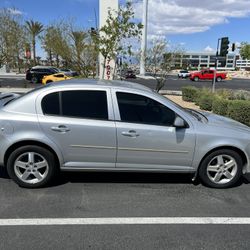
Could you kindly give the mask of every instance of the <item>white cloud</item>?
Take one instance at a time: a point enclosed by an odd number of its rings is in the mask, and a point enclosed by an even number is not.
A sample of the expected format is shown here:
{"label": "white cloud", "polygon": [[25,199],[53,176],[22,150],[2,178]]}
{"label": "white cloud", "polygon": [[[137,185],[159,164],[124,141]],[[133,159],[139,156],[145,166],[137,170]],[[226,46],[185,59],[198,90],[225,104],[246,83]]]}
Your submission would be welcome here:
{"label": "white cloud", "polygon": [[204,47],[204,51],[207,52],[215,52],[215,50],[209,46],[208,45],[205,49]]}
{"label": "white cloud", "polygon": [[[149,0],[148,13],[148,30],[149,34],[154,35],[181,34],[187,34],[208,31],[212,26],[229,22],[229,18],[233,17],[237,18],[249,16],[250,14],[250,0],[225,0],[217,1],[205,0],[201,1],[197,0]],[[136,18],[141,19],[142,15],[142,1],[133,0],[134,4]]]}
{"label": "white cloud", "polygon": [[8,12],[13,15],[23,15],[23,12],[17,9],[13,8],[7,8]]}

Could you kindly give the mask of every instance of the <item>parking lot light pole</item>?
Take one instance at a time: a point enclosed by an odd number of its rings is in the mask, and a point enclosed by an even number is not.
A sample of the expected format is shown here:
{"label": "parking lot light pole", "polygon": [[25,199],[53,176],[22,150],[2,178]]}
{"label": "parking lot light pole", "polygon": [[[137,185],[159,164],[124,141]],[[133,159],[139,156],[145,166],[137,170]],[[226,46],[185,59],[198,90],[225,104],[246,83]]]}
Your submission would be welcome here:
{"label": "parking lot light pole", "polygon": [[145,60],[146,56],[147,40],[147,24],[148,6],[148,0],[143,0],[143,16],[142,20],[143,28],[142,32],[141,49],[140,67],[140,75],[144,76],[145,74]]}

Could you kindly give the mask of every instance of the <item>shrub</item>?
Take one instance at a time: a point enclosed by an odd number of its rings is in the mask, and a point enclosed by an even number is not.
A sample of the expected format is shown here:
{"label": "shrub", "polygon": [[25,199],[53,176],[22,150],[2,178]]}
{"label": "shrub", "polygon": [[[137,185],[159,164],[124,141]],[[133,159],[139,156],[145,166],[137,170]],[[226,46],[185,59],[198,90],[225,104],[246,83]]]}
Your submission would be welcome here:
{"label": "shrub", "polygon": [[212,107],[212,111],[217,114],[219,115],[226,116],[228,112],[228,106],[229,100],[223,98],[219,96],[216,96],[213,100]]}
{"label": "shrub", "polygon": [[182,99],[185,101],[191,102],[195,102],[198,95],[199,89],[195,87],[191,86],[185,86],[187,87],[182,87]]}
{"label": "shrub", "polygon": [[250,100],[250,91],[242,90],[238,90],[236,91],[235,91],[230,99],[243,100]]}
{"label": "shrub", "polygon": [[199,98],[199,105],[201,109],[209,111],[212,111],[213,105],[214,95],[210,93],[202,93],[200,97]]}
{"label": "shrub", "polygon": [[218,89],[217,91],[216,89],[216,94],[221,97],[224,98],[229,99],[233,99],[234,92],[232,91],[234,90],[224,89]]}
{"label": "shrub", "polygon": [[250,101],[238,100],[233,100],[228,103],[228,116],[233,119],[238,121],[249,126],[250,126]]}

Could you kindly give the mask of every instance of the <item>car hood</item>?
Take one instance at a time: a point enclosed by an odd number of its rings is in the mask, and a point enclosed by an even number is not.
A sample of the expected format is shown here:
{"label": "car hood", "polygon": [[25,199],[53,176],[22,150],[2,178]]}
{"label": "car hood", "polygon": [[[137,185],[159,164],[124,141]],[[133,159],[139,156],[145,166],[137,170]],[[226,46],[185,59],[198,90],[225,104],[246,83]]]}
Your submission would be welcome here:
{"label": "car hood", "polygon": [[250,136],[250,127],[232,119],[222,116],[218,115],[203,111],[199,112],[204,115],[207,119],[210,125],[226,128],[239,130],[244,132],[248,132]]}

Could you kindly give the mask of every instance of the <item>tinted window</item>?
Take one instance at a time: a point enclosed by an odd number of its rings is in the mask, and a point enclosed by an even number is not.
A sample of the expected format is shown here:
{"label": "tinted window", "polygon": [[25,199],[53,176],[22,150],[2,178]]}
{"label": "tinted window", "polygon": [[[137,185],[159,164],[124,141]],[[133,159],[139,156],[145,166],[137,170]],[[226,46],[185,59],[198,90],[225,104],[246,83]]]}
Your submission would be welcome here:
{"label": "tinted window", "polygon": [[159,125],[172,126],[174,122],[175,118],[175,112],[174,112],[162,104],[158,102],[147,97],[135,94],[117,92],[117,96],[118,102],[120,112],[121,120],[125,122],[145,123],[148,124]]}
{"label": "tinted window", "polygon": [[107,120],[108,118],[107,100],[106,93],[105,91],[65,91],[63,92],[62,93],[62,112],[64,116],[73,117],[86,118],[99,119],[103,119]]}
{"label": "tinted window", "polygon": [[45,96],[42,101],[42,109],[44,114],[49,115],[59,115],[60,113],[59,97],[59,93],[57,91],[56,93],[52,93]]}
{"label": "tinted window", "polygon": [[56,75],[55,76],[55,77],[62,78],[64,78],[64,75],[62,74],[58,74]]}

